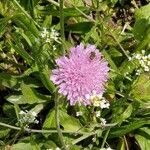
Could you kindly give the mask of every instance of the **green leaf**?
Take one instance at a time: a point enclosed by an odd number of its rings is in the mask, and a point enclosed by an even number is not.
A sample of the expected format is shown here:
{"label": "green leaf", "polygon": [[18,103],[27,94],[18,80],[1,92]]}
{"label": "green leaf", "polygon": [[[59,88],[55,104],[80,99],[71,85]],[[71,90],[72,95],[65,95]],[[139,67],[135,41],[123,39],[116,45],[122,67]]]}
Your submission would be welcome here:
{"label": "green leaf", "polygon": [[126,125],[119,127],[113,128],[111,129],[109,138],[119,137],[124,135],[137,129],[143,126],[144,125],[149,125],[150,124],[150,120],[141,120],[143,119],[135,121],[131,122],[131,120],[128,125]]}
{"label": "green leaf", "polygon": [[143,19],[141,18],[146,18],[147,20],[150,16],[150,4],[146,5],[142,7],[141,8],[136,10],[135,14],[135,18],[138,20]]}
{"label": "green leaf", "polygon": [[27,99],[22,95],[16,95],[18,94],[14,95],[10,95],[6,97],[7,101],[13,104],[25,104],[29,103],[29,100]]}
{"label": "green leaf", "polygon": [[131,93],[130,91],[130,95],[134,98],[138,100],[144,100],[149,101],[150,99],[150,93],[149,95],[150,91],[150,84],[149,75],[145,74],[141,74],[137,80],[133,83]]}
{"label": "green leaf", "polygon": [[31,63],[33,60],[33,59],[25,50],[20,47],[19,47],[16,45],[10,42],[11,43],[9,43],[12,48],[21,56],[23,56],[21,57],[25,59],[23,60],[26,60],[30,65]]}
{"label": "green leaf", "polygon": [[82,126],[79,121],[80,120],[78,120],[75,118],[67,114],[68,113],[63,110],[60,110],[60,122],[61,124],[64,128],[64,130],[75,131],[79,130]]}
{"label": "green leaf", "polygon": [[150,128],[141,128],[140,130],[144,131],[146,134],[142,134],[140,131],[140,134],[136,134],[135,137],[141,149],[142,150],[148,150],[150,147]]}
{"label": "green leaf", "polygon": [[[27,92],[26,90],[26,93],[23,94],[25,95],[16,95],[18,94],[14,95],[10,95],[6,97],[7,101],[8,101],[13,104],[29,104],[42,103],[46,101],[46,100],[50,100],[50,97],[48,97],[44,95],[42,95],[42,99],[41,97],[40,99],[41,95],[40,96],[39,98],[38,96],[39,94],[36,95],[32,90],[31,88],[29,91],[29,88]],[[28,93],[33,94],[29,96],[26,95],[26,94]]]}
{"label": "green leaf", "polygon": [[1,35],[5,32],[6,28],[7,25],[10,18],[0,18],[0,35]]}
{"label": "green leaf", "polygon": [[125,143],[122,137],[119,141],[118,145],[117,146],[117,150],[126,150],[125,145]]}
{"label": "green leaf", "polygon": [[12,19],[15,24],[19,27],[24,29],[26,31],[30,31],[35,37],[39,37],[39,32],[35,25],[33,21],[25,16],[26,15],[20,14],[16,14],[18,15],[14,15]]}
{"label": "green leaf", "polygon": [[24,7],[25,9],[25,10],[29,11],[31,16],[34,18],[35,17],[34,14],[34,7],[38,2],[40,0],[25,0],[27,1],[21,0],[20,3],[20,5]]}
{"label": "green leaf", "polygon": [[66,28],[66,30],[71,32],[74,33],[86,33],[91,30],[91,29],[94,24],[91,22],[79,22],[79,23],[68,25]]}
{"label": "green leaf", "polygon": [[4,113],[7,117],[16,119],[15,116],[16,118],[15,108],[14,110],[14,105],[13,105],[9,103],[5,103],[3,106],[3,111]]}
{"label": "green leaf", "polygon": [[7,102],[8,101],[14,104],[29,104],[42,103],[48,101],[52,100],[51,99],[51,96],[44,95],[39,93],[33,88],[30,87],[30,86],[23,83],[21,85],[22,96],[21,94],[11,95],[7,96],[6,100],[7,98]]}
{"label": "green leaf", "polygon": [[118,69],[116,65],[109,54],[105,51],[107,50],[103,50],[102,53],[109,63],[112,69],[113,69],[118,72]]}
{"label": "green leaf", "polygon": [[[55,141],[49,140],[44,140],[46,141],[42,141],[41,144],[43,144],[45,148],[50,149],[51,148],[56,149],[57,145],[53,142]],[[41,141],[41,140],[40,139],[40,141]]]}
{"label": "green leaf", "polygon": [[44,95],[40,94],[34,89],[27,85],[23,83],[22,82],[21,89],[22,93],[24,97],[24,99],[27,99],[28,103],[31,104],[37,103],[46,102],[46,100],[50,100],[50,97],[48,97]]}
{"label": "green leaf", "polygon": [[[141,51],[139,50],[145,49],[145,47],[149,44],[150,38],[150,27],[146,32],[144,36],[143,40],[141,40],[136,50],[137,51]],[[143,28],[145,28],[144,26]]]}
{"label": "green leaf", "polygon": [[44,105],[43,104],[39,104],[37,105],[33,108],[29,111],[31,111],[36,113],[37,115],[44,107]]}
{"label": "green leaf", "polygon": [[9,74],[5,73],[0,73],[0,85],[10,88],[15,88],[18,84],[20,80],[18,76],[13,76]]}
{"label": "green leaf", "polygon": [[[82,16],[80,12],[75,9],[74,7],[69,7],[71,8],[64,8],[64,16],[67,17],[73,17]],[[47,15],[59,16],[60,14],[58,11],[58,10],[51,9],[51,10],[47,12]],[[76,7],[86,14],[90,12],[90,10],[88,8],[84,7]]]}
{"label": "green leaf", "polygon": [[121,64],[119,70],[120,68],[120,73],[124,75],[124,74],[129,73],[129,74],[132,73],[137,66],[138,65],[134,63],[136,62],[126,60]]}
{"label": "green leaf", "polygon": [[32,44],[30,40],[30,36],[27,36],[25,32],[23,32],[25,31],[20,28],[16,28],[16,32],[22,36],[26,41],[31,48]]}
{"label": "green leaf", "polygon": [[0,127],[1,128],[0,131],[0,138],[3,139],[4,139],[4,137],[8,135],[10,131],[10,129],[2,127]]}
{"label": "green leaf", "polygon": [[133,30],[134,35],[136,39],[140,41],[139,46],[138,44],[137,51],[143,50],[142,49],[149,44],[150,36],[150,28],[149,30],[150,24],[150,4],[149,4],[145,6],[144,6],[139,9],[136,10],[135,15],[136,20]]}
{"label": "green leaf", "polygon": [[135,38],[140,41],[141,40],[143,40],[147,31],[147,30],[150,26],[149,21],[147,19],[143,18],[144,19],[141,19],[135,22],[133,29],[133,33]]}
{"label": "green leaf", "polygon": [[[79,130],[82,126],[79,121],[75,118],[71,116],[68,115],[65,111],[61,110],[59,111],[60,119],[60,124],[63,126],[64,130],[69,131],[67,130],[71,131],[75,131]],[[50,111],[46,118],[45,122],[44,123],[43,128],[55,128],[56,126],[55,115],[55,111],[53,110],[51,111]]]}
{"label": "green leaf", "polygon": [[148,139],[140,135],[136,135],[135,137],[137,141],[140,146],[141,150],[149,150],[150,146],[150,139]]}
{"label": "green leaf", "polygon": [[141,128],[138,130],[144,132],[149,135],[149,139],[150,137],[150,128],[146,127],[142,127],[144,128]]}
{"label": "green leaf", "polygon": [[33,150],[31,144],[29,143],[17,143],[18,144],[14,144],[12,147],[12,150]]}
{"label": "green leaf", "polygon": [[43,125],[43,129],[56,128],[55,114],[55,111],[54,110],[50,110],[47,116],[46,117],[46,118]]}
{"label": "green leaf", "polygon": [[49,92],[53,93],[55,89],[55,87],[53,83],[49,78],[47,71],[41,71],[43,72],[39,71],[39,75],[43,84],[49,91]]}
{"label": "green leaf", "polygon": [[115,48],[112,47],[111,50],[110,48],[108,52],[111,57],[121,57],[122,55],[122,53]]}
{"label": "green leaf", "polygon": [[126,120],[126,119],[130,117],[133,109],[132,104],[129,104],[125,111],[119,116],[114,119],[116,123],[117,121],[119,124]]}

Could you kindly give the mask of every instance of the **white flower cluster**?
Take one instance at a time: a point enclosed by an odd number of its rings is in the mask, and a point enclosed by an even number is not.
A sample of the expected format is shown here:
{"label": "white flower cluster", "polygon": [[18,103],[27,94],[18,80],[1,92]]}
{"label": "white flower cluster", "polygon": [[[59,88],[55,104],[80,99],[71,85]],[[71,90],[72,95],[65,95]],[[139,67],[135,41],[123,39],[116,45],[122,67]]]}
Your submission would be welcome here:
{"label": "white flower cluster", "polygon": [[138,61],[140,65],[139,69],[137,70],[136,75],[140,75],[141,73],[145,71],[145,72],[149,72],[150,70],[150,54],[146,55],[145,54],[145,50],[142,50],[142,53],[138,54],[134,54],[131,60],[133,59],[138,60]]}
{"label": "white flower cluster", "polygon": [[41,33],[41,37],[44,38],[46,43],[50,43],[54,41],[58,42],[59,37],[59,33],[54,29],[52,27],[50,32],[47,32],[49,31],[45,28],[43,28],[43,31]]}
{"label": "white flower cluster", "polygon": [[97,94],[96,91],[93,91],[92,95],[90,96],[89,97],[89,98],[94,106],[96,107],[100,107],[101,109],[108,108],[109,108],[110,105],[108,100],[106,100],[103,96],[102,98],[102,94]]}
{"label": "white flower cluster", "polygon": [[40,122],[35,118],[37,117],[37,113],[30,111],[26,111],[28,110],[22,111],[22,109],[19,113],[20,117],[19,122],[22,124],[27,126],[28,124],[33,123],[37,124]]}

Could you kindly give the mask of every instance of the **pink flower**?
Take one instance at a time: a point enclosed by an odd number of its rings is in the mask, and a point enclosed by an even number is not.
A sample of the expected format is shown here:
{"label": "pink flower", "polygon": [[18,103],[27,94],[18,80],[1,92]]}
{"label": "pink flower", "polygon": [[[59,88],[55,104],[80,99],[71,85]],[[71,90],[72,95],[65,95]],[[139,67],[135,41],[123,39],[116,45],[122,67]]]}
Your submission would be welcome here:
{"label": "pink flower", "polygon": [[79,102],[80,104],[89,105],[91,104],[90,97],[92,95],[93,91],[97,94],[103,94],[105,88],[104,87],[105,83],[108,79],[108,73],[109,69],[108,64],[102,57],[101,54],[97,48],[93,45],[89,45],[85,48],[83,44],[81,44],[76,47],[71,48],[70,51],[71,51],[68,57],[66,56],[60,57],[60,58],[56,60],[58,67],[57,69],[52,70],[51,80],[59,87],[59,93],[65,96],[67,96],[67,98],[70,102],[70,105],[75,105],[75,103]]}

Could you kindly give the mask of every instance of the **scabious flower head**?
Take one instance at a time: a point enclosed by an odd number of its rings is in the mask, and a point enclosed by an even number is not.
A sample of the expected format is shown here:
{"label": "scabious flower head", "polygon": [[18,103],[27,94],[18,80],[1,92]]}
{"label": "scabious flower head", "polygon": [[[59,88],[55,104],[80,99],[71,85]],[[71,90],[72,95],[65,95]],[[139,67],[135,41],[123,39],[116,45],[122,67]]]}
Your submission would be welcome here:
{"label": "scabious flower head", "polygon": [[108,63],[103,59],[101,54],[97,48],[93,45],[89,45],[85,48],[83,44],[81,44],[76,47],[71,48],[69,56],[63,56],[56,60],[56,64],[58,65],[58,68],[53,70],[52,71],[51,79],[55,84],[59,86],[59,93],[65,96],[67,96],[67,98],[70,102],[70,105],[73,105],[77,103],[86,105],[90,105],[91,103],[90,98],[93,93],[93,90],[96,94],[100,94],[101,96],[104,91],[104,85],[105,83],[108,79],[108,72],[109,70]]}

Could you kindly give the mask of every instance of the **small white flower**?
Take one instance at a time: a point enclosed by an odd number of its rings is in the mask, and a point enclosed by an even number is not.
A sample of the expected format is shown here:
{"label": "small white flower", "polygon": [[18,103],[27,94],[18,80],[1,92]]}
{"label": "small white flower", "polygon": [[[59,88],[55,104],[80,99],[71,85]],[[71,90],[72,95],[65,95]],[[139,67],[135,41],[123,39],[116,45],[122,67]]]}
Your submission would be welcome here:
{"label": "small white flower", "polygon": [[101,125],[104,126],[106,125],[106,120],[104,118],[100,118],[101,122]]}
{"label": "small white flower", "polygon": [[91,97],[90,95],[90,99],[92,103],[95,107],[101,107],[102,109],[105,108],[109,108],[110,105],[108,101],[103,97],[102,98],[102,94],[96,94],[96,91],[93,91]]}
{"label": "small white flower", "polygon": [[53,50],[55,51],[56,50],[56,46],[54,44],[53,46]]}
{"label": "small white flower", "polygon": [[128,60],[131,61],[133,59],[130,57],[128,57]]}
{"label": "small white flower", "polygon": [[79,117],[77,116],[82,116],[84,114],[80,111],[78,112],[76,112],[76,116]]}
{"label": "small white flower", "polygon": [[101,113],[100,111],[96,111],[96,117],[100,117]]}
{"label": "small white flower", "polygon": [[27,113],[21,110],[19,113],[21,115],[25,114]]}
{"label": "small white flower", "polygon": [[47,38],[45,42],[48,43],[52,42],[51,41],[50,38]]}
{"label": "small white flower", "polygon": [[46,28],[43,28],[43,32],[42,30],[41,35],[42,38],[46,38],[48,35],[49,37],[49,33]]}
{"label": "small white flower", "polygon": [[32,115],[36,117],[37,115],[37,113],[35,112],[31,112]]}
{"label": "small white flower", "polygon": [[144,60],[140,60],[139,62],[143,68],[145,65],[145,64]]}
{"label": "small white flower", "polygon": [[50,39],[54,39],[52,40],[57,41],[59,36],[59,34],[56,30],[52,28],[51,31],[50,35]]}
{"label": "small white flower", "polygon": [[93,137],[92,140],[94,142],[96,142],[96,137]]}
{"label": "small white flower", "polygon": [[140,60],[141,59],[141,55],[140,54],[136,54],[135,57],[136,59]]}
{"label": "small white flower", "polygon": [[139,70],[139,68],[136,73],[140,75],[142,71],[143,70]]}
{"label": "small white flower", "polygon": [[150,61],[149,62],[148,60],[147,65],[150,66]]}
{"label": "small white flower", "polygon": [[142,50],[142,54],[145,54],[145,50]]}
{"label": "small white flower", "polygon": [[57,150],[61,150],[58,146],[56,149]]}
{"label": "small white flower", "polygon": [[100,106],[102,109],[105,108],[109,108],[110,105],[108,101],[104,98],[101,100]]}

